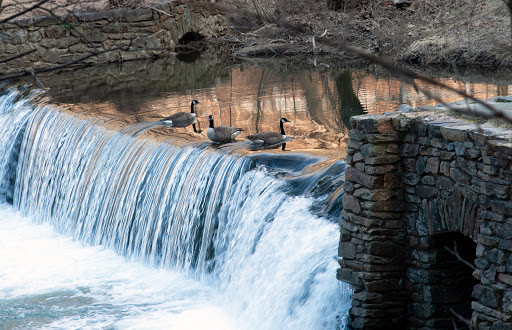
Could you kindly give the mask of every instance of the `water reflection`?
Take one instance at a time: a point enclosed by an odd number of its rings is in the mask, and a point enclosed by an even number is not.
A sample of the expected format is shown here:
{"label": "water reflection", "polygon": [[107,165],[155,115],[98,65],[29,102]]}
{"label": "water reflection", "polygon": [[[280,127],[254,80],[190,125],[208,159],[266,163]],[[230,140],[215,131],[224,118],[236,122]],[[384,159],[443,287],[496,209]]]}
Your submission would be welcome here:
{"label": "water reflection", "polygon": [[[198,130],[208,128],[208,115],[213,115],[219,125],[244,128],[243,132],[237,137],[237,141],[246,141],[245,136],[263,131],[279,131],[279,118],[287,116],[293,123],[287,128],[287,135],[292,139],[286,143],[286,150],[323,154],[338,158],[344,158],[345,142],[351,116],[366,113],[379,113],[396,110],[401,103],[408,103],[414,106],[437,103],[400,80],[373,67],[341,71],[322,68],[299,69],[291,65],[253,64],[223,65],[222,60],[201,58],[193,63],[185,63],[172,58],[155,62],[127,62],[121,65],[87,68],[40,78],[46,86],[51,86],[50,94],[54,102],[64,105],[73,111],[103,117],[106,124],[122,127],[135,123],[154,122],[179,111],[188,111],[191,100],[197,99],[201,102],[196,109]],[[512,82],[505,80],[493,83],[477,76],[468,79],[438,78],[444,83],[457,88],[463,88],[477,97],[484,98],[512,93]],[[206,134],[195,135],[191,127],[177,128],[163,128],[156,126],[149,129],[142,129],[138,134],[147,134],[157,138],[167,139],[169,135],[180,141],[207,141]],[[460,99],[458,95],[430,88],[429,92],[437,95],[447,101],[454,101]],[[278,145],[276,150],[282,150],[284,146]],[[424,87],[421,82],[416,82],[420,87]]]}
{"label": "water reflection", "polygon": [[[418,86],[419,90],[415,89],[415,87],[387,73],[383,73],[375,68],[364,70],[356,70],[351,73],[355,93],[363,106],[368,113],[381,113],[387,111],[395,111],[401,103],[406,103],[415,107],[422,105],[434,105],[438,103],[421,92],[421,90],[426,90],[431,94],[441,99],[445,102],[453,102],[461,99],[461,96],[455,93],[431,86],[422,81],[414,80],[414,83]],[[470,72],[453,74],[444,72],[436,72],[426,73],[420,72],[420,73],[436,79],[438,81],[453,88],[460,89],[477,98],[486,99],[495,96],[504,96],[512,94],[512,80],[510,76],[501,76],[497,73],[488,73],[486,74]]]}

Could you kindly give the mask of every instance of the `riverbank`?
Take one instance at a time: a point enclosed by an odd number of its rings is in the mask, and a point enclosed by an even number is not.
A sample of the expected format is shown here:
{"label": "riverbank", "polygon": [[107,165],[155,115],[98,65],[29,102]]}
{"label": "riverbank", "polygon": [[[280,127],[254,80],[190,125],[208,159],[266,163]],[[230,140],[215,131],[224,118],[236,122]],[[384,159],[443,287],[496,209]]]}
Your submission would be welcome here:
{"label": "riverbank", "polygon": [[[358,48],[388,61],[423,66],[439,66],[465,68],[482,68],[493,70],[512,69],[512,40],[509,11],[502,0],[469,0],[445,1],[440,0],[412,1],[411,6],[400,9],[394,6],[392,1],[359,1],[350,9],[350,1],[341,1],[346,7],[339,10],[328,10],[327,0],[315,1],[291,0],[237,0],[233,1],[217,0],[216,4],[228,18],[228,31],[211,42],[219,42],[228,47],[233,58],[265,58],[282,59],[304,64],[346,66],[362,60],[347,50],[346,46]],[[23,16],[46,15],[50,12],[60,15],[64,13],[86,11],[100,11],[115,7],[123,7],[128,9],[150,7],[156,0],[134,0],[120,1],[106,0],[91,2],[87,1],[76,3],[66,0],[56,0],[43,5],[46,9],[38,9],[26,12]],[[20,3],[5,2],[0,19],[20,10],[14,4],[28,6],[35,2],[30,0]]]}
{"label": "riverbank", "polygon": [[394,6],[392,1],[366,1],[352,9],[348,8],[337,11],[329,10],[325,1],[314,2],[296,1],[259,0],[252,3],[260,3],[259,12],[254,5],[242,0],[222,2],[229,19],[230,28],[228,35],[222,37],[230,43],[234,57],[290,57],[300,55],[315,55],[315,59],[308,59],[318,63],[325,59],[331,63],[337,60],[354,60],[354,55],[349,53],[344,47],[349,46],[358,48],[392,62],[424,66],[476,67],[490,69],[512,68],[511,34],[509,13],[503,1],[497,0],[485,1],[463,0],[446,2],[438,0],[424,1],[413,1],[410,7],[399,9]]}

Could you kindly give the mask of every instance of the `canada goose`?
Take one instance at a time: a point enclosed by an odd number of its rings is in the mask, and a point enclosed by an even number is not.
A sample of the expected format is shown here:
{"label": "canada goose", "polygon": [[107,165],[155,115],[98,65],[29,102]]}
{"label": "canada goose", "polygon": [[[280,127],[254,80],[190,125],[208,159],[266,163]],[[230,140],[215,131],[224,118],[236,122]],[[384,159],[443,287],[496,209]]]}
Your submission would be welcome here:
{"label": "canada goose", "polygon": [[207,136],[211,141],[219,143],[225,143],[233,141],[238,134],[243,130],[239,128],[230,127],[224,126],[214,126],[213,116],[209,114],[209,126],[207,130]]}
{"label": "canada goose", "polygon": [[194,99],[191,103],[191,111],[189,112],[178,112],[173,114],[168,117],[162,119],[159,121],[169,126],[178,127],[187,126],[195,122],[196,115],[194,111],[194,105],[199,104],[200,102]]}
{"label": "canada goose", "polygon": [[247,136],[247,138],[254,143],[257,144],[271,145],[281,143],[286,139],[286,137],[283,124],[286,122],[291,122],[285,118],[280,118],[280,133],[273,132],[271,131],[267,131],[261,132]]}

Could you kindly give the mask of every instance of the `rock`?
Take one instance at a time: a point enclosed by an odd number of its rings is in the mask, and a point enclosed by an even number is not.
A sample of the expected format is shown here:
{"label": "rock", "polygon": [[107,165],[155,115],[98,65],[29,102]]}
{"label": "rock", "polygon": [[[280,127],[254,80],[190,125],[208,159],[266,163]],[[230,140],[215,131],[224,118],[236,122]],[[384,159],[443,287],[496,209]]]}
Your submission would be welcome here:
{"label": "rock", "polygon": [[374,188],[380,185],[382,185],[383,181],[382,177],[378,177],[369,175],[352,167],[348,167],[345,174],[346,180],[349,180],[360,184],[368,188]]}
{"label": "rock", "polygon": [[487,101],[493,102],[504,103],[508,102],[512,102],[512,95],[508,95],[506,96],[499,96],[488,98]]}
{"label": "rock", "polygon": [[400,151],[401,156],[406,157],[413,157],[417,155],[419,151],[419,145],[417,144],[405,143],[401,148],[401,153]]}
{"label": "rock", "polygon": [[361,208],[360,204],[358,200],[352,196],[347,194],[344,194],[342,198],[343,208],[344,210],[348,210],[358,214],[361,212]]}
{"label": "rock", "polygon": [[350,270],[346,269],[338,269],[337,272],[337,279],[344,282],[358,286],[361,286],[361,281],[356,273]]}
{"label": "rock", "polygon": [[409,113],[414,111],[414,109],[411,105],[407,104],[401,104],[397,110],[398,112]]}
{"label": "rock", "polygon": [[[495,112],[484,105],[474,100],[461,100],[456,102],[450,103],[444,103],[443,105],[448,108],[463,114],[476,116],[487,117],[491,117],[495,116]],[[508,100],[503,98],[506,102],[489,101],[479,100],[485,103],[489,106],[501,112],[507,113],[512,117],[512,102],[508,102]]]}
{"label": "rock", "polygon": [[479,300],[482,303],[486,306],[493,308],[497,307],[498,303],[496,295],[495,290],[487,286],[481,285],[476,285],[473,290],[472,297]]}
{"label": "rock", "polygon": [[423,111],[432,111],[436,110],[436,107],[431,105],[420,105],[422,106],[418,106],[417,109]]}
{"label": "rock", "polygon": [[401,245],[396,244],[389,242],[373,242],[368,245],[368,248],[371,254],[379,256],[393,256],[402,254],[404,251],[404,247]]}
{"label": "rock", "polygon": [[441,134],[445,140],[452,141],[464,142],[467,141],[468,135],[467,131],[475,129],[475,125],[462,125],[452,124],[452,125],[441,127]]}
{"label": "rock", "polygon": [[356,255],[356,247],[353,243],[347,242],[341,242],[339,246],[339,254],[337,254],[341,257],[350,259],[354,259]]}
{"label": "rock", "polygon": [[46,62],[53,63],[58,63],[60,58],[60,53],[58,49],[50,49],[43,53],[42,60]]}

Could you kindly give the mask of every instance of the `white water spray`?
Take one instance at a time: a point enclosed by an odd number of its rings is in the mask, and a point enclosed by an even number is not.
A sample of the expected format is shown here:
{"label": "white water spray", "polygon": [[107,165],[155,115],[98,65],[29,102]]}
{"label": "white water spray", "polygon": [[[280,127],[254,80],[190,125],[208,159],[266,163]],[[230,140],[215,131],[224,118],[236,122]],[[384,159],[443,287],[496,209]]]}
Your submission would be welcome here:
{"label": "white water spray", "polygon": [[[278,178],[272,170],[257,166],[252,158],[219,152],[205,144],[177,147],[109,130],[89,120],[78,119],[48,107],[21,105],[12,92],[0,97],[1,150],[4,166],[0,173],[6,202],[11,197],[14,206],[22,215],[13,216],[13,211],[9,206],[0,211],[0,225],[6,244],[0,250],[12,257],[0,259],[0,302],[7,312],[6,318],[12,325],[42,327],[84,326],[89,327],[140,328],[298,329],[330,329],[343,326],[349,306],[350,290],[335,278],[338,231],[336,224],[311,211],[316,198],[290,193],[286,182]],[[32,315],[29,311],[35,301],[43,301]],[[25,311],[18,315],[16,306]]]}

